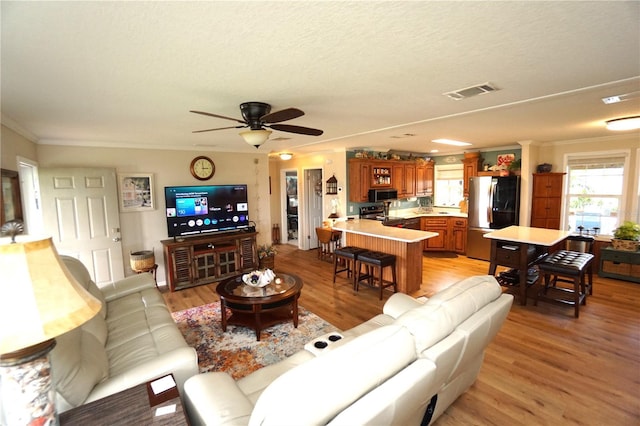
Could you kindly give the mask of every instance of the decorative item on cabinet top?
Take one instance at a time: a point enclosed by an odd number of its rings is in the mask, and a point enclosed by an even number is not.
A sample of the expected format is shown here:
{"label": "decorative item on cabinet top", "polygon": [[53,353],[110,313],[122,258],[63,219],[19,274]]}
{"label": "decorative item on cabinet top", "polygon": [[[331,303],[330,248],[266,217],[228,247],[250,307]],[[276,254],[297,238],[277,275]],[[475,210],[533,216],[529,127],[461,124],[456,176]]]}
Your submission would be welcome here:
{"label": "decorative item on cabinet top", "polygon": [[552,168],[552,165],[548,163],[541,163],[543,164],[539,164],[536,169],[537,173],[547,173],[551,172]]}

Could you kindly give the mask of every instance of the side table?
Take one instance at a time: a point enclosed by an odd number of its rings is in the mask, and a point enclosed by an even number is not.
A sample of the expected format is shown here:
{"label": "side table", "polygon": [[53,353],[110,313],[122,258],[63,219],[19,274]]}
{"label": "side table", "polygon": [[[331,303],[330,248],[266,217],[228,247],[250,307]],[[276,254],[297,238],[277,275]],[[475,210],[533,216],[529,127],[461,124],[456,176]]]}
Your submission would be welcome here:
{"label": "side table", "polygon": [[601,250],[599,276],[625,280],[640,283],[640,251],[632,251],[616,250],[611,247],[606,247]]}
{"label": "side table", "polygon": [[[150,382],[145,383],[95,401],[85,404],[59,414],[60,425],[143,425],[159,425],[174,426],[189,425],[173,376],[169,375]],[[157,383],[163,380],[173,380],[173,386],[161,392],[153,392],[152,383]]]}

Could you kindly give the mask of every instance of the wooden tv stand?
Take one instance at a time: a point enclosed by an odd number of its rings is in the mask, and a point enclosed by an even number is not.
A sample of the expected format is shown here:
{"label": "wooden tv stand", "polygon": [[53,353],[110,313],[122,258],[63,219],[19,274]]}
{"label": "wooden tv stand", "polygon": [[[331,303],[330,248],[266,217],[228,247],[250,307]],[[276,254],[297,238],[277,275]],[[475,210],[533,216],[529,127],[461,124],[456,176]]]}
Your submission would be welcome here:
{"label": "wooden tv stand", "polygon": [[172,292],[180,289],[219,281],[225,278],[256,269],[258,265],[258,260],[256,242],[256,232],[248,232],[241,231],[221,234],[162,240],[167,284]]}

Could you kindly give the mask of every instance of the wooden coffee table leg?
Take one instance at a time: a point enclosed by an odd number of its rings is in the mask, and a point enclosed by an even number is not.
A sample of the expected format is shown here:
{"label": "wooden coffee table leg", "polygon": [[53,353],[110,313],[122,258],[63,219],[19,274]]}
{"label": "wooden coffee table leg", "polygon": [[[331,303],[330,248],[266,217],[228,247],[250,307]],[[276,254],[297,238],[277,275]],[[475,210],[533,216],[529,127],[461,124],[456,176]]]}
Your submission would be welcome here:
{"label": "wooden coffee table leg", "polygon": [[221,320],[222,328],[224,332],[226,332],[227,326],[227,322],[226,307],[223,299],[220,300]]}
{"label": "wooden coffee table leg", "polygon": [[262,329],[260,316],[261,306],[259,305],[254,305],[254,315],[255,329],[257,341],[260,341],[261,333],[261,327]]}
{"label": "wooden coffee table leg", "polygon": [[297,328],[298,326],[298,308],[297,297],[296,297],[293,302],[293,320],[294,328]]}

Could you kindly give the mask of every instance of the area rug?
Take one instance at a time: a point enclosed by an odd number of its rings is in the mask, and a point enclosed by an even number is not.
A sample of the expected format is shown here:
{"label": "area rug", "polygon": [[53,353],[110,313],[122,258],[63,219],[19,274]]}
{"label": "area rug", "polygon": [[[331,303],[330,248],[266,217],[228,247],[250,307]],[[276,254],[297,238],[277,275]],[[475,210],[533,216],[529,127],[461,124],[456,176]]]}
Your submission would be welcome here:
{"label": "area rug", "polygon": [[222,332],[219,302],[172,313],[174,319],[189,345],[197,350],[200,372],[217,371],[227,372],[236,380],[245,376],[256,370],[279,361],[302,349],[307,342],[320,335],[340,330],[316,315],[299,306],[299,328],[294,328],[292,321],[272,326],[262,331],[261,340],[257,342],[254,330],[246,327],[229,325],[226,332]]}

